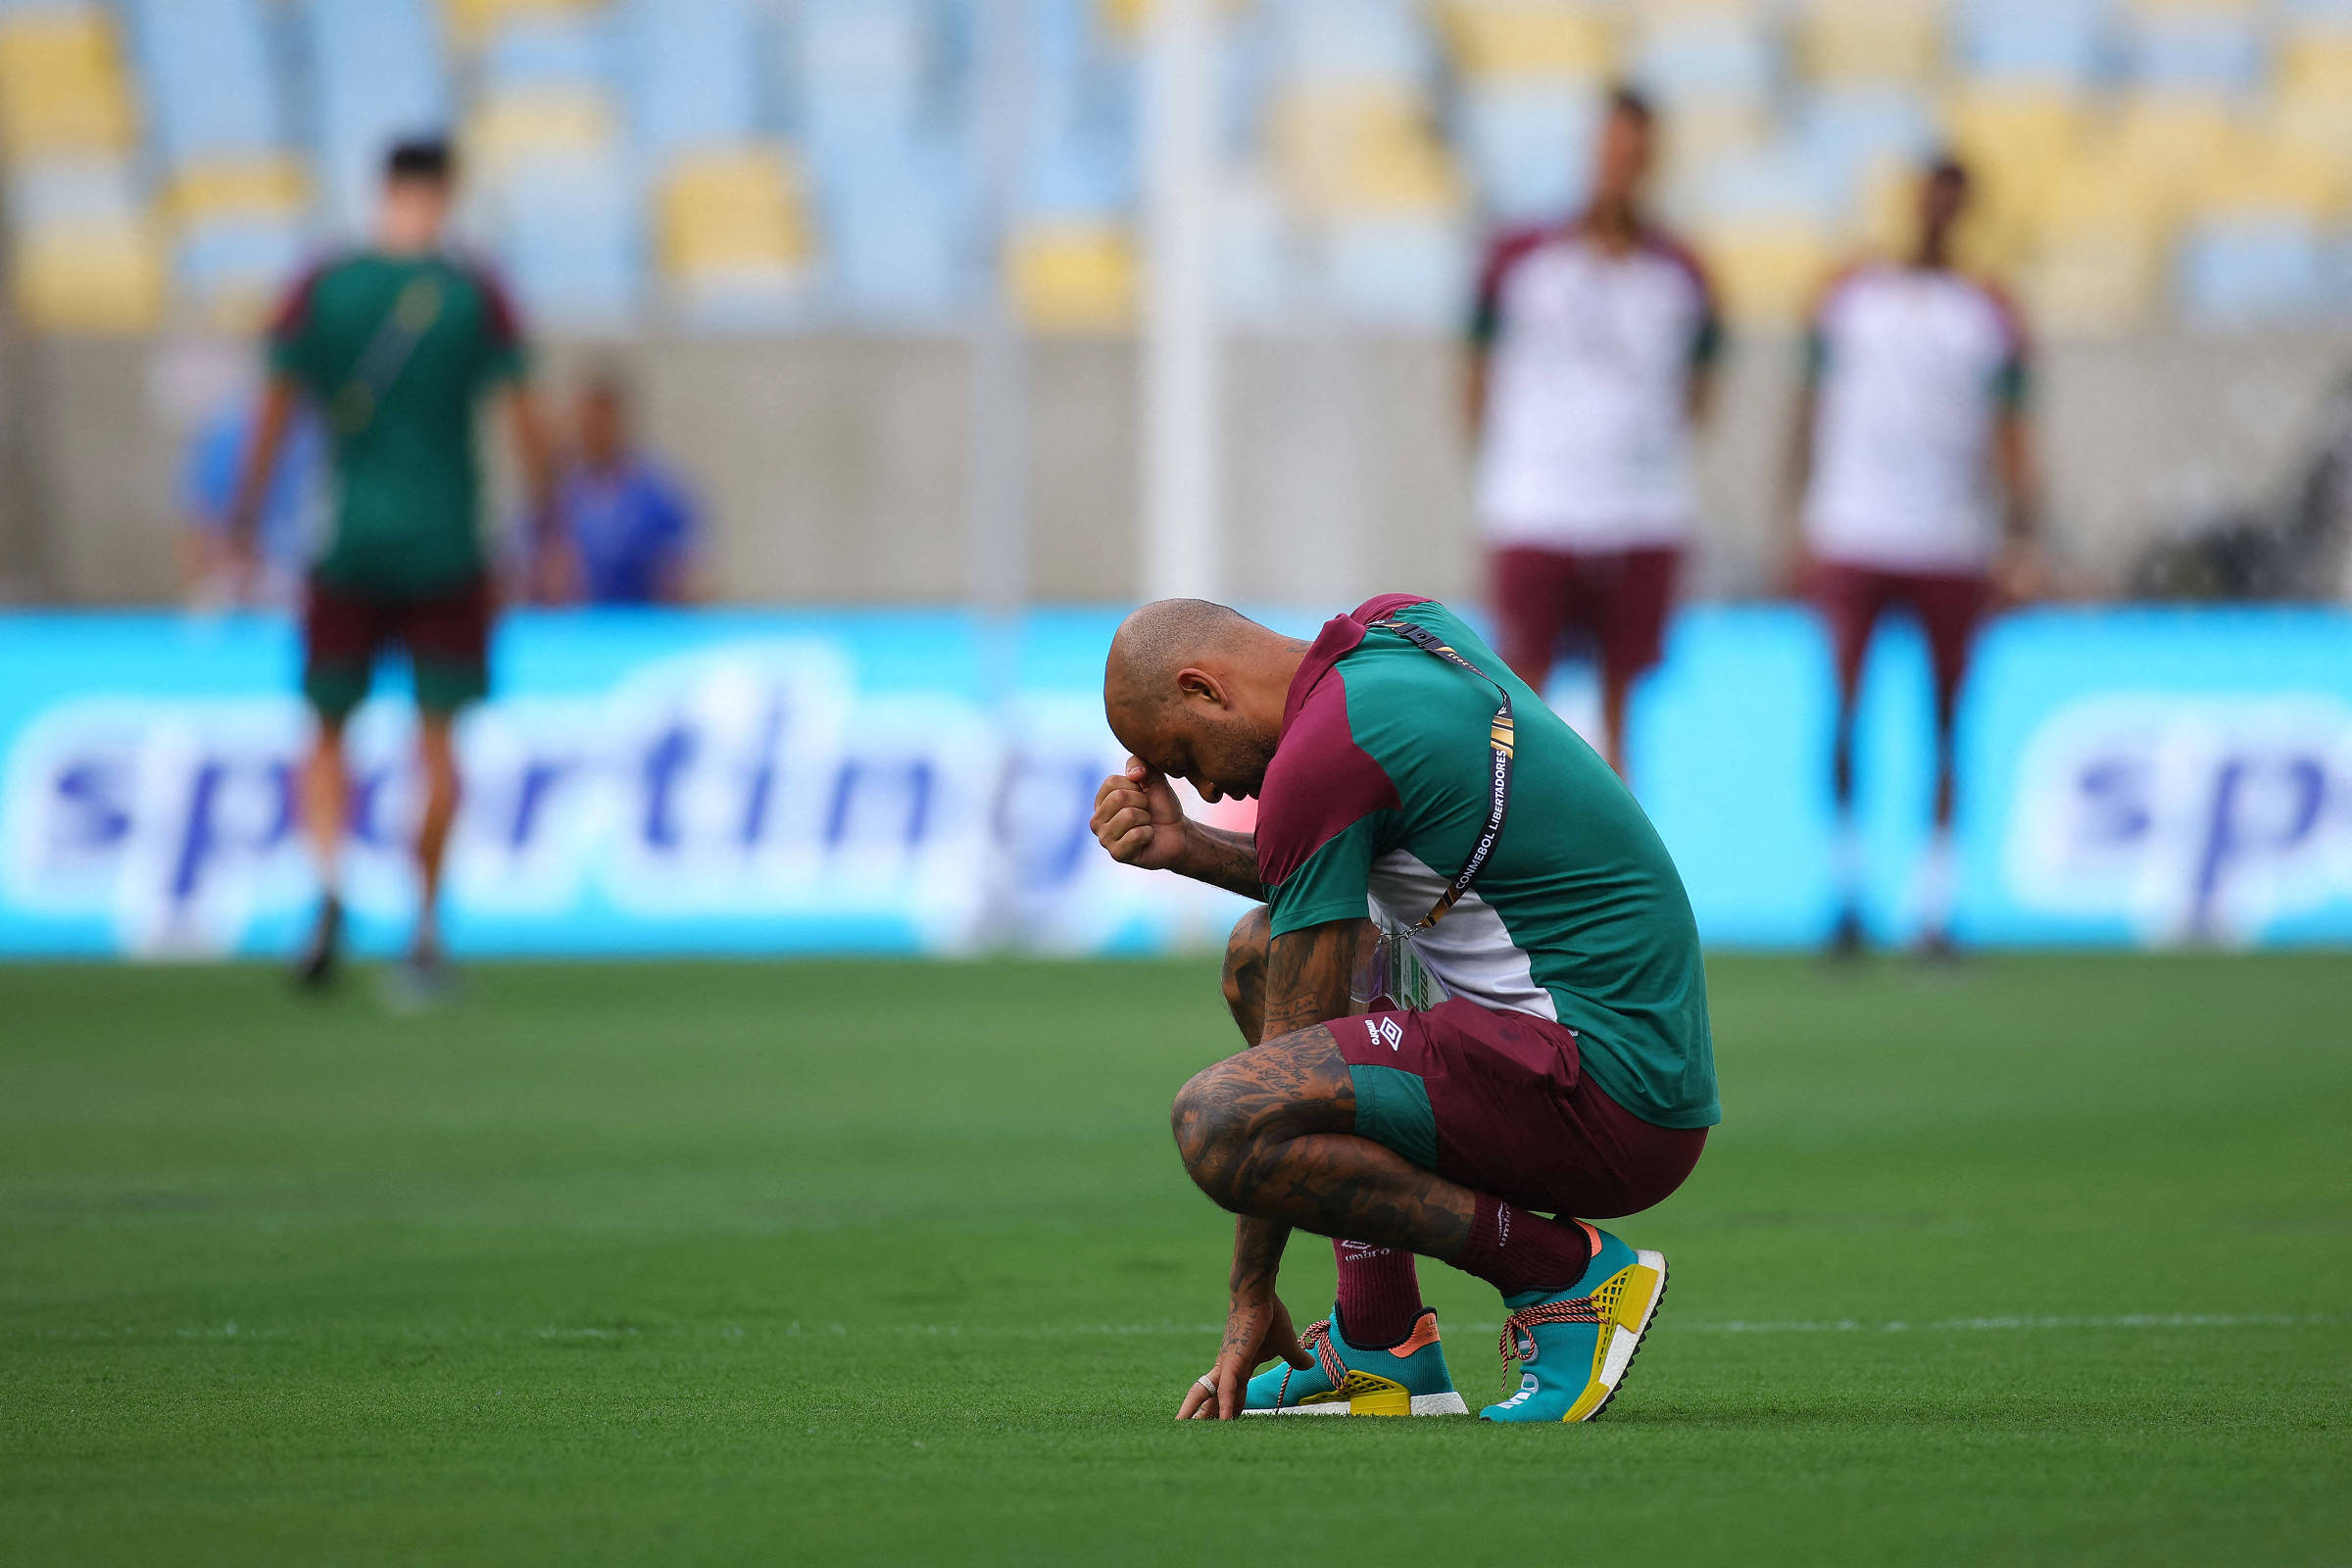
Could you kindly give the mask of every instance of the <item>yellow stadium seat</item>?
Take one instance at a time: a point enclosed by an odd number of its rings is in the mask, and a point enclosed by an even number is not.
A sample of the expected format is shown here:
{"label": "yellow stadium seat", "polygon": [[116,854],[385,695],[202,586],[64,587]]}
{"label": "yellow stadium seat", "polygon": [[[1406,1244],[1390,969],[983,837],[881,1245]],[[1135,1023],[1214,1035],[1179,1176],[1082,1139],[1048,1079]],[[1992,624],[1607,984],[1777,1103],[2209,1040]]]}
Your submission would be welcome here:
{"label": "yellow stadium seat", "polygon": [[1083,220],[1032,222],[1010,236],[1005,263],[1007,285],[1020,319],[1041,332],[1115,331],[1131,325],[1135,307],[1138,268],[1132,241],[1122,226],[1106,221]]}
{"label": "yellow stadium seat", "polygon": [[1830,236],[1812,223],[1787,219],[1719,224],[1702,231],[1702,251],[1710,273],[1720,291],[1727,316],[1738,325],[1783,328],[1800,323],[1836,265],[1836,249]]}
{"label": "yellow stadium seat", "polygon": [[804,193],[797,167],[780,149],[747,148],[730,152],[693,156],[674,167],[661,196],[661,256],[664,271],[689,284],[705,279],[786,278],[803,270],[811,253]]}
{"label": "yellow stadium seat", "polygon": [[152,231],[143,222],[74,223],[39,225],[17,235],[14,277],[17,308],[27,324],[40,331],[112,335],[153,330],[162,317],[165,278],[161,254]]}
{"label": "yellow stadium seat", "polygon": [[1722,158],[1761,147],[1769,131],[1769,121],[1759,106],[1746,103],[1706,104],[1696,103],[1680,108],[1662,122],[1661,172],[1667,184],[1679,184],[1703,173]]}
{"label": "yellow stadium seat", "polygon": [[188,223],[222,218],[257,216],[290,216],[301,212],[308,196],[303,169],[288,158],[259,158],[248,160],[200,162],[182,168],[173,176],[166,195],[166,206],[176,222]]}
{"label": "yellow stadium seat", "polygon": [[2345,189],[2341,164],[2317,148],[2246,134],[2228,155],[2208,168],[2187,199],[2196,215],[2291,215],[2324,221],[2338,210]]}
{"label": "yellow stadium seat", "polygon": [[554,87],[505,93],[481,105],[466,129],[465,147],[468,166],[491,180],[536,159],[598,156],[611,152],[618,138],[618,117],[609,100],[596,89]]}
{"label": "yellow stadium seat", "polygon": [[442,11],[448,36],[463,48],[477,47],[509,22],[537,18],[571,16],[605,9],[606,0],[442,0]]}
{"label": "yellow stadium seat", "polygon": [[1948,141],[1969,168],[1976,185],[1975,242],[1986,266],[2012,266],[2024,253],[2056,177],[2080,158],[2085,140],[2086,113],[2082,103],[2062,92],[2034,89],[1975,89],[1957,94],[1945,107]]}
{"label": "yellow stadium seat", "polygon": [[1476,79],[1542,77],[1600,80],[1616,67],[1616,42],[1606,19],[1592,11],[1549,0],[1454,0],[1444,9],[1445,32],[1462,74]]}
{"label": "yellow stadium seat", "polygon": [[2102,159],[2160,192],[2175,217],[2205,191],[2218,188],[2226,175],[2228,161],[2241,143],[2241,129],[2234,108],[2220,96],[2149,94],[2128,100],[2100,139]]}
{"label": "yellow stadium seat", "polygon": [[1278,103],[1271,137],[1277,165],[1300,209],[1312,215],[1424,211],[1457,204],[1461,187],[1448,154],[1419,99],[1406,92],[1369,87],[1341,90],[1300,90]]}
{"label": "yellow stadium seat", "polygon": [[1922,0],[1818,0],[1797,18],[1797,50],[1806,75],[1815,83],[1843,85],[1873,82],[1925,82],[1936,74],[1943,52],[1944,20],[1938,8]]}
{"label": "yellow stadium seat", "polygon": [[2305,96],[2352,98],[2352,25],[2328,27],[2308,27],[2291,33],[2280,42],[2276,85],[2279,95],[2288,99]]}
{"label": "yellow stadium seat", "polygon": [[99,13],[27,11],[0,15],[0,140],[11,159],[127,150],[135,139],[138,126],[129,81],[123,71],[111,27]]}
{"label": "yellow stadium seat", "polygon": [[2176,197],[2167,182],[2117,157],[2110,148],[2075,158],[2056,170],[2049,180],[2018,279],[2033,318],[2058,335],[2104,337],[2142,325],[2153,303],[2176,227]]}

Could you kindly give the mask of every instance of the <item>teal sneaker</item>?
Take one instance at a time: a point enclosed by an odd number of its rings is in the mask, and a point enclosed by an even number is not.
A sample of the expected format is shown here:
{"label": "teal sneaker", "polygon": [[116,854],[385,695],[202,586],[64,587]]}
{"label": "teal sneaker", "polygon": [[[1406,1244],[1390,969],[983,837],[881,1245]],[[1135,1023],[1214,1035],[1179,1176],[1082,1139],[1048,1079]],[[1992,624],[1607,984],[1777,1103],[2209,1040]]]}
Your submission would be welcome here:
{"label": "teal sneaker", "polygon": [[1597,1243],[1595,1256],[1576,1285],[1554,1293],[1531,1292],[1508,1297],[1499,1347],[1507,1377],[1510,1361],[1519,1361],[1518,1391],[1481,1412],[1482,1419],[1497,1421],[1584,1422],[1599,1416],[1617,1393],[1664,1297],[1668,1265],[1660,1252],[1635,1250],[1613,1235],[1588,1226]]}
{"label": "teal sneaker", "polygon": [[1244,1415],[1325,1415],[1402,1416],[1468,1414],[1466,1402],[1453,1387],[1445,1359],[1434,1310],[1424,1307],[1409,1338],[1391,1349],[1361,1349],[1348,1345],[1341,1333],[1336,1307],[1333,1316],[1309,1326],[1300,1342],[1317,1360],[1316,1367],[1299,1371],[1282,1362],[1252,1378],[1246,1391]]}

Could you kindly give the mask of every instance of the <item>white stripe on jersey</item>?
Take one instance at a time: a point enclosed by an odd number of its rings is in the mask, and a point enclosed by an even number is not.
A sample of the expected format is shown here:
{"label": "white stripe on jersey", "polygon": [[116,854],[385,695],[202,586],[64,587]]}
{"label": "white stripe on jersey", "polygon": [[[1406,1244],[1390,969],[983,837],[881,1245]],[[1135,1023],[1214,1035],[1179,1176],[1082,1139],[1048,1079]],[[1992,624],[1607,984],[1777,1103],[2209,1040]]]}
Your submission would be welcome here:
{"label": "white stripe on jersey", "polygon": [[1986,569],[1998,548],[1999,529],[1989,456],[2002,377],[2021,364],[2022,343],[2012,315],[1991,289],[1957,273],[1876,263],[1855,270],[1831,290],[1815,323],[1824,360],[1818,391],[1811,482],[1804,508],[1805,534],[1811,554],[1828,561],[1896,571],[1976,572]]}
{"label": "white stripe on jersey", "polygon": [[1390,926],[1409,931],[1414,950],[1450,997],[1464,998],[1488,1008],[1520,1011],[1557,1022],[1557,1007],[1549,992],[1533,979],[1529,955],[1512,941],[1499,915],[1471,890],[1433,927],[1423,930],[1410,929],[1451,884],[1451,876],[1442,875],[1404,850],[1394,850],[1380,857],[1371,867],[1368,888],[1373,908]]}

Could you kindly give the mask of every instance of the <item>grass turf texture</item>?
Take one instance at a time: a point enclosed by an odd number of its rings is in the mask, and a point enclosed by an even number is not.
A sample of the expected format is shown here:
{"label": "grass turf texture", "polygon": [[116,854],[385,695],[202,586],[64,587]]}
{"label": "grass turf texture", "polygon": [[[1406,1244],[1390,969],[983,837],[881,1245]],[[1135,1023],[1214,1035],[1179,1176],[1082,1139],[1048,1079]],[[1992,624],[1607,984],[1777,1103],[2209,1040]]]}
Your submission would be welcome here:
{"label": "grass turf texture", "polygon": [[[1728,1122],[1686,1191],[1625,1234],[1671,1255],[1674,1290],[1622,1399],[1596,1427],[1497,1430],[1463,1421],[1172,1424],[1174,1402],[1214,1349],[1229,1225],[1184,1181],[1164,1126],[1170,1093],[1229,1040],[1205,964],[485,967],[457,1005],[425,1019],[385,1016],[365,990],[306,1006],[261,970],[0,969],[0,1559],[18,1562],[988,1560],[1468,1562],[2352,1561],[2352,961],[2311,958],[1989,958],[1947,975],[1721,958],[1711,971]],[[1425,1263],[1458,1381],[1476,1405],[1500,1386],[1485,1288]],[[1301,1324],[1329,1303],[1329,1249],[1298,1238],[1286,1292]]]}

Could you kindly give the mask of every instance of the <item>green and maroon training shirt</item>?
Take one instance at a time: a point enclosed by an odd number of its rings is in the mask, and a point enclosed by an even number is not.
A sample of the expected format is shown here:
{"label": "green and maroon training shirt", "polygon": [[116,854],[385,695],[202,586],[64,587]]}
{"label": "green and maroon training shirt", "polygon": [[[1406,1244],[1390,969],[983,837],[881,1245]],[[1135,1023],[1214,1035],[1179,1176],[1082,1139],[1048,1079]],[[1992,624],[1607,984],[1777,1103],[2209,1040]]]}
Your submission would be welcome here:
{"label": "green and maroon training shirt", "polygon": [[316,569],[334,586],[368,597],[411,600],[452,591],[471,581],[485,565],[478,530],[481,487],[474,433],[475,406],[486,391],[524,373],[524,354],[514,313],[489,274],[443,256],[359,252],[316,270],[290,291],[270,333],[271,371],[298,383],[327,417],[338,492],[334,536]]}
{"label": "green and maroon training shirt", "polygon": [[1326,623],[1290,689],[1281,738],[1262,789],[1254,841],[1275,935],[1374,913],[1409,929],[1452,883],[1486,824],[1491,798],[1493,689],[1372,622],[1395,615],[1433,632],[1510,692],[1517,719],[1510,804],[1499,843],[1471,891],[1413,945],[1451,997],[1551,1019],[1578,1032],[1583,1068],[1613,1101],[1653,1125],[1694,1129],[1720,1121],[1700,948],[1687,893],[1656,830],[1614,773],[1462,620],[1435,601],[1390,594]]}

